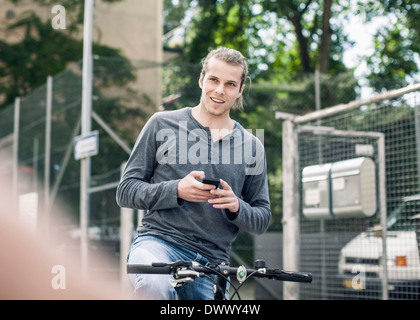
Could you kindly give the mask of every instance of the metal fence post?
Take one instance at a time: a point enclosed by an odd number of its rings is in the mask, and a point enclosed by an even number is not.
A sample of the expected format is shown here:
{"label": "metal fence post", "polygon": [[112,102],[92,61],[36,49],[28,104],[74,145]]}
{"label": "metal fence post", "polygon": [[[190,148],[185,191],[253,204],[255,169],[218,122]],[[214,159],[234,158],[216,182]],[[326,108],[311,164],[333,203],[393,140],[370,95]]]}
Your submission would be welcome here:
{"label": "metal fence post", "polygon": [[[299,219],[299,212],[298,208],[299,202],[299,185],[297,172],[298,164],[298,149],[297,132],[294,122],[287,118],[283,123],[283,221],[283,268],[286,270],[299,270],[298,260],[299,258],[299,240],[300,236]],[[295,300],[299,299],[299,284],[294,282],[284,282],[283,287],[283,296],[285,300]]]}
{"label": "metal fence post", "polygon": [[132,232],[134,228],[133,218],[133,214],[134,210],[127,208],[121,208],[120,213],[121,217],[120,227],[120,280],[122,289],[124,293],[128,291],[130,287],[128,276],[126,271],[126,267],[127,263],[126,258],[130,248],[132,239]]}
{"label": "metal fence post", "polygon": [[[82,136],[90,133],[91,129],[92,90],[92,52],[93,6],[93,0],[85,0],[84,20],[83,51],[83,68],[82,91],[81,129]],[[81,240],[81,255],[82,273],[84,277],[87,277],[88,265],[88,225],[90,201],[89,189],[90,185],[90,170],[91,162],[90,155],[81,159],[80,192],[80,218]]]}
{"label": "metal fence post", "polygon": [[385,146],[385,139],[384,134],[378,132],[378,151],[379,173],[380,185],[379,183],[380,203],[380,217],[382,233],[382,267],[383,271],[382,280],[382,296],[383,300],[388,300],[389,296],[388,289],[388,270],[387,265],[388,261],[387,256],[387,226],[386,219],[387,221],[386,186],[386,171],[385,167],[386,163]]}
{"label": "metal fence post", "polygon": [[420,106],[418,103],[417,105],[416,97],[414,97],[415,101],[414,113],[415,119],[415,133],[416,139],[417,159],[417,171],[418,181],[419,187],[420,185]]}
{"label": "metal fence post", "polygon": [[[134,210],[129,208],[121,208],[120,213],[120,280],[123,292],[129,291],[130,285],[126,269],[126,263],[127,265],[126,257],[128,252],[131,245],[132,237],[132,232],[134,228],[133,218],[134,214]],[[125,167],[126,162],[121,165],[121,175]]]}
{"label": "metal fence post", "polygon": [[44,218],[45,230],[47,238],[49,238],[50,228],[50,172],[51,150],[51,130],[52,108],[52,92],[53,80],[52,76],[48,76],[47,79],[46,115],[45,132],[45,148],[44,171],[44,212],[45,216]]}
{"label": "metal fence post", "polygon": [[18,96],[15,100],[14,109],[14,122],[13,145],[13,167],[12,178],[13,184],[12,188],[13,188],[12,194],[13,194],[12,200],[13,202],[12,206],[13,210],[13,214],[14,213],[16,217],[18,213],[18,164],[19,160],[18,158],[19,136],[20,110],[20,99]]}

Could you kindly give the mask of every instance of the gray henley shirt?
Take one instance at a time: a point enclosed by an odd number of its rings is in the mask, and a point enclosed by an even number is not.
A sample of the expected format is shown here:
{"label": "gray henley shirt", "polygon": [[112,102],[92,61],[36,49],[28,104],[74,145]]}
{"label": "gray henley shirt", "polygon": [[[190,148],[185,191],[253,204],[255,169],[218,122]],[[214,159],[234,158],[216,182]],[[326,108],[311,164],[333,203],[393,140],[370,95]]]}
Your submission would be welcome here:
{"label": "gray henley shirt", "polygon": [[[236,122],[233,132],[216,141],[212,140],[209,128],[201,125],[191,114],[191,107],[180,110],[157,112],[149,120],[139,135],[127,163],[116,192],[116,199],[119,206],[147,210],[138,228],[140,234],[154,235],[170,242],[178,244],[199,253],[215,262],[228,261],[232,244],[240,230],[261,234],[267,230],[271,216],[266,170],[266,162],[264,148],[262,142]],[[200,203],[188,202],[177,197],[177,186],[179,181],[192,171],[204,171],[206,177],[220,178],[228,183],[239,200],[240,208],[236,217],[227,210],[214,208],[208,202]]]}

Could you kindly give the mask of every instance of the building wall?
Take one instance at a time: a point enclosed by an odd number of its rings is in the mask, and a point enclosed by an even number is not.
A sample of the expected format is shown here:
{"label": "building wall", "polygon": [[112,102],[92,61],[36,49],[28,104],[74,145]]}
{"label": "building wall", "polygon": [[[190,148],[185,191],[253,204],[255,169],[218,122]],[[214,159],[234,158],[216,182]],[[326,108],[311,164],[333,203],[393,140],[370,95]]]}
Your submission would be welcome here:
{"label": "building wall", "polygon": [[136,86],[139,91],[149,96],[157,108],[161,103],[161,68],[157,67],[163,62],[163,48],[162,43],[163,23],[162,18],[163,0],[125,0],[125,1],[114,3],[106,3],[99,1],[95,6],[95,11],[94,24],[95,28],[94,35],[95,42],[114,47],[121,48],[124,55],[135,62],[146,62],[155,67],[141,68],[138,71],[138,81]]}

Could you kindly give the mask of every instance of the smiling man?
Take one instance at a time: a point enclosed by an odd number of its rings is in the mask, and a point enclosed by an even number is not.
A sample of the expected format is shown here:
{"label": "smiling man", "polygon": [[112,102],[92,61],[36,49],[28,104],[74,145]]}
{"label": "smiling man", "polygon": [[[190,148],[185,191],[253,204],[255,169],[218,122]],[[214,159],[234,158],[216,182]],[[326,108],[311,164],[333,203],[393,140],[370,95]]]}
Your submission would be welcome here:
{"label": "smiling man", "polygon": [[[262,142],[230,117],[230,111],[234,108],[242,108],[242,95],[248,74],[246,59],[237,50],[221,48],[212,51],[203,59],[199,85],[201,89],[201,98],[198,106],[172,111],[158,112],[151,117],[141,132],[130,156],[118,187],[116,196],[117,202],[121,207],[148,210],[138,228],[138,234],[133,241],[128,257],[128,263],[149,264],[153,262],[173,262],[179,260],[195,261],[202,264],[229,262],[231,246],[240,230],[263,234],[268,227],[271,215],[267,181],[265,153]],[[135,297],[143,299],[214,299],[213,280],[203,277],[174,289],[169,283],[170,275],[130,274],[130,279],[135,289]],[[219,187],[201,182],[207,177],[218,178]],[[252,157],[253,161],[244,161]],[[229,297],[228,288],[225,296]]]}

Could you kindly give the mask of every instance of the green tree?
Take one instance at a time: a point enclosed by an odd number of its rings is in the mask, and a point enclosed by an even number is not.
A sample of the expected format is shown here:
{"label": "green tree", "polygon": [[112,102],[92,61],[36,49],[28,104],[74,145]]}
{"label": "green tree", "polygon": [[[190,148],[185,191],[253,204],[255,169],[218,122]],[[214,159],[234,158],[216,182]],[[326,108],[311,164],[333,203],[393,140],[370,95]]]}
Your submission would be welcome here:
{"label": "green tree", "polygon": [[283,1],[261,0],[260,3],[266,12],[270,12],[275,13],[283,26],[283,30],[294,35],[294,42],[290,54],[295,55],[292,60],[296,60],[295,66],[301,71],[305,73],[312,73],[316,67],[323,73],[330,73],[334,71],[344,70],[343,65],[340,61],[342,51],[341,46],[342,41],[346,40],[345,36],[341,31],[341,26],[337,23],[333,24],[331,18],[336,17],[339,13],[347,8],[347,4],[343,2],[334,5],[332,0],[319,1],[315,0],[303,1],[291,0]]}
{"label": "green tree", "polygon": [[29,13],[19,18],[17,22],[8,27],[11,30],[21,29],[25,34],[21,42],[9,44],[4,41],[0,41],[0,81],[3,85],[0,88],[0,95],[5,96],[1,107],[8,105],[18,96],[23,96],[27,94],[44,83],[48,75],[53,75],[64,70],[69,62],[81,59],[82,53],[82,42],[73,39],[69,37],[64,33],[56,32],[48,23],[42,22],[40,18],[33,13]]}
{"label": "green tree", "polygon": [[371,0],[359,1],[360,12],[364,15],[366,23],[378,17],[387,17],[389,22],[383,27],[378,29],[374,37],[374,54],[364,57],[369,71],[367,75],[370,85],[377,91],[393,89],[405,86],[415,78],[420,70],[418,60],[420,52],[420,23],[418,18],[420,14],[420,0],[406,1],[393,1],[389,0],[383,1]]}

